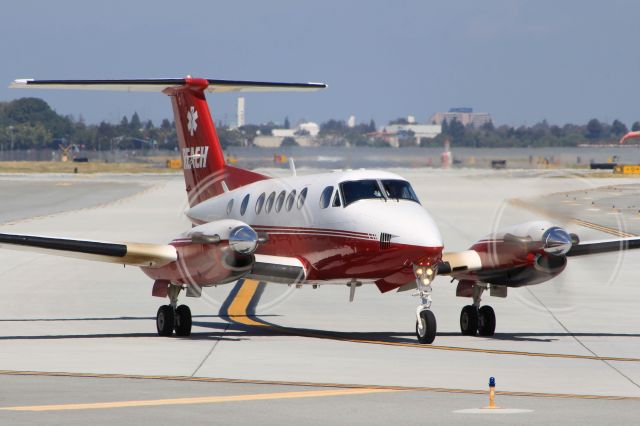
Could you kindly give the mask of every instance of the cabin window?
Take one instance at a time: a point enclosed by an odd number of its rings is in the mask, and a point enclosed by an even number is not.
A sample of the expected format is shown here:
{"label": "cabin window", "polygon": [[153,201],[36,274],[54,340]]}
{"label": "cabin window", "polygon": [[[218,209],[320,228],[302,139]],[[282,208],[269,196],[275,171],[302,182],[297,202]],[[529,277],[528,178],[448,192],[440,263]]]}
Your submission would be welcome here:
{"label": "cabin window", "polygon": [[276,194],[275,191],[271,193],[267,199],[266,203],[265,210],[266,213],[270,213],[272,209],[275,199]]}
{"label": "cabin window", "polygon": [[232,198],[228,203],[227,206],[227,210],[226,208],[227,215],[230,215],[232,211],[233,207],[234,201]]}
{"label": "cabin window", "polygon": [[250,194],[247,194],[243,199],[240,209],[240,214],[243,216],[245,213],[249,203],[250,198]]}
{"label": "cabin window", "polygon": [[320,199],[320,207],[323,209],[327,208],[330,204],[331,200],[331,196],[333,192],[333,186],[328,186],[322,191]]}
{"label": "cabin window", "polygon": [[418,197],[413,190],[409,182],[401,180],[382,180],[381,182],[383,187],[385,191],[386,197],[391,200],[399,201],[400,199],[413,201],[419,203]]}
{"label": "cabin window", "polygon": [[297,204],[298,209],[301,209],[303,206],[307,196],[308,190],[307,188],[304,188],[300,193],[298,197]]}
{"label": "cabin window", "polygon": [[285,199],[286,192],[284,190],[280,192],[276,200],[275,205],[275,211],[278,212],[282,209]]}
{"label": "cabin window", "polygon": [[288,197],[287,196],[286,207],[287,211],[289,211],[291,210],[295,200],[296,194],[296,189],[292,190]]}
{"label": "cabin window", "polygon": [[368,179],[366,180],[352,181],[342,182],[340,185],[341,188],[345,206],[347,206],[357,201],[365,199],[376,199],[385,200],[377,181],[373,179]]}
{"label": "cabin window", "polygon": [[334,207],[340,207],[341,205],[340,197],[339,195],[339,191],[337,190],[336,189],[332,205]]}
{"label": "cabin window", "polygon": [[265,193],[261,193],[256,202],[255,210],[256,214],[260,214],[261,211],[264,204],[265,198]]}

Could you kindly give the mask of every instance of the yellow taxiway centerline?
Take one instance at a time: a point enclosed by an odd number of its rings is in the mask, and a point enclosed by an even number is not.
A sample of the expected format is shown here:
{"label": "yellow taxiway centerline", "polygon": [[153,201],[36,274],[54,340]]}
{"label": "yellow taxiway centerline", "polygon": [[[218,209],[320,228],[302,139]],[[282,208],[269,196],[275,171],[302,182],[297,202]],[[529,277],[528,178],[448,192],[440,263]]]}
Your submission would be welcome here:
{"label": "yellow taxiway centerline", "polygon": [[426,350],[439,350],[461,352],[483,353],[488,354],[567,359],[578,359],[598,361],[633,362],[640,362],[640,358],[587,355],[531,352],[478,348],[432,345],[426,345],[418,343],[398,342],[357,338],[346,336],[341,333],[326,333],[290,328],[268,323],[257,321],[247,313],[247,308],[258,288],[259,281],[246,279],[242,285],[228,309],[228,314],[232,321],[245,325],[262,327],[273,331],[295,336],[339,341],[355,343],[418,348]]}
{"label": "yellow taxiway centerline", "polygon": [[259,281],[249,279],[245,279],[241,287],[228,309],[228,316],[234,321],[245,325],[258,326],[265,326],[265,324],[254,320],[247,315],[247,309],[258,288]]}
{"label": "yellow taxiway centerline", "polygon": [[51,405],[40,405],[5,407],[0,407],[0,410],[9,411],[54,411],[77,410],[122,408],[179,405],[202,404],[266,400],[306,398],[338,396],[396,392],[399,390],[393,389],[360,388],[362,389],[340,389],[305,391],[270,393],[251,394],[224,396],[215,396],[180,398],[148,400],[138,400],[107,402],[63,404]]}

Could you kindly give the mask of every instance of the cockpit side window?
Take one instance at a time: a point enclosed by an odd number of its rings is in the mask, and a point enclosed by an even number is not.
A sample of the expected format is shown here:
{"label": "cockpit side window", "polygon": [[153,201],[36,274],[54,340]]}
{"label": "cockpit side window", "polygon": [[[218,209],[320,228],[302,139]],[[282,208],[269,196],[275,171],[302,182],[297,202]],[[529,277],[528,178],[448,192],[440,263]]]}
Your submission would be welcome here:
{"label": "cockpit side window", "polygon": [[408,200],[420,203],[417,196],[413,190],[409,182],[401,180],[382,180],[381,182],[384,189],[387,199],[399,201],[400,200]]}
{"label": "cockpit side window", "polygon": [[331,196],[333,192],[333,186],[327,186],[322,192],[320,198],[320,207],[323,209],[327,208],[330,204],[331,200]]}
{"label": "cockpit side window", "polygon": [[357,201],[365,199],[378,199],[385,200],[377,181],[373,179],[368,179],[366,180],[352,181],[342,182],[340,185],[341,188],[345,206],[347,206]]}

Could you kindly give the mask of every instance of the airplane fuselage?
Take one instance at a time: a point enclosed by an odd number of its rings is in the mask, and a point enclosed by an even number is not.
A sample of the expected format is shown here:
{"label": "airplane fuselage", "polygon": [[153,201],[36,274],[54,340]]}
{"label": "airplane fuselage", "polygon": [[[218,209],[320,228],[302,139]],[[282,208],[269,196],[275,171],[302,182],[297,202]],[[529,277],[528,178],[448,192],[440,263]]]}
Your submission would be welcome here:
{"label": "airplane fuselage", "polygon": [[357,170],[262,180],[222,194],[190,208],[186,214],[194,224],[199,225],[227,218],[245,222],[258,232],[268,236],[267,241],[259,246],[256,254],[294,257],[300,259],[307,269],[307,282],[347,281],[353,279],[362,282],[375,282],[380,286],[403,284],[414,279],[413,264],[435,264],[440,259],[443,246],[441,236],[432,218],[418,200],[406,179],[389,172]]}

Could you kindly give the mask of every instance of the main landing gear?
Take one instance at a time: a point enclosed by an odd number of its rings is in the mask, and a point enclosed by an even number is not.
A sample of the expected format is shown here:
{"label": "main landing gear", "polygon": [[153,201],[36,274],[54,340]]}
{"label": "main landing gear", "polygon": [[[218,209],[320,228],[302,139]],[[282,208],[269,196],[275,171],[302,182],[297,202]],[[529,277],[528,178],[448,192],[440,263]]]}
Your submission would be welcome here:
{"label": "main landing gear", "polygon": [[190,309],[187,305],[177,305],[178,295],[183,287],[171,284],[168,289],[168,296],[170,300],[170,304],[161,306],[158,310],[156,318],[157,331],[159,336],[171,336],[175,330],[176,335],[182,337],[191,335],[192,321],[192,317]]}
{"label": "main landing gear", "polygon": [[481,336],[493,336],[495,331],[496,321],[495,313],[492,307],[487,305],[480,307],[481,295],[486,288],[477,284],[472,289],[473,304],[465,306],[461,311],[460,320],[460,327],[463,335],[475,336],[477,332]]}
{"label": "main landing gear", "polygon": [[414,270],[418,292],[413,295],[419,296],[421,301],[420,305],[416,308],[416,335],[419,342],[425,344],[429,344],[433,342],[435,338],[437,329],[437,324],[435,316],[430,308],[432,302],[431,295],[432,291],[431,284],[436,275],[437,271],[436,267],[426,266],[421,266],[415,265]]}

